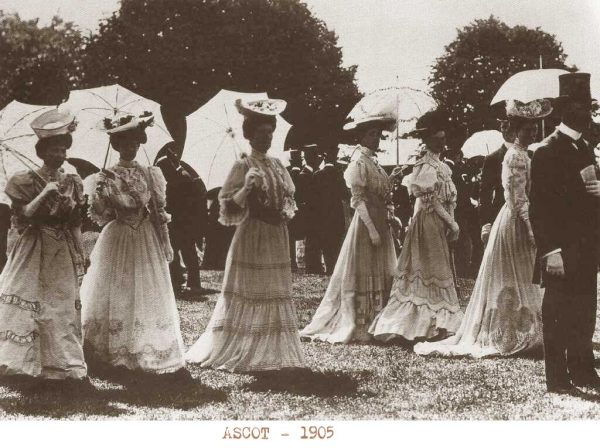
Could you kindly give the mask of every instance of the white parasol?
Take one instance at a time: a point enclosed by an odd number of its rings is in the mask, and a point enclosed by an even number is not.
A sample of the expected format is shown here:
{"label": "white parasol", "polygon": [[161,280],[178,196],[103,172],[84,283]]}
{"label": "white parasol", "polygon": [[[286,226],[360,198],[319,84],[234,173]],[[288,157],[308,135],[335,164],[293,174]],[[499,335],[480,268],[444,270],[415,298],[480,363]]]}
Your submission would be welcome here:
{"label": "white parasol", "polygon": [[480,131],[473,134],[465,141],[461,149],[464,158],[470,158],[478,156],[487,156],[502,146],[504,139],[501,132],[494,130],[483,130],[485,131]]}
{"label": "white parasol", "polygon": [[515,74],[506,80],[495,95],[490,104],[493,105],[500,102],[510,100],[518,100],[522,102],[527,103],[534,100],[546,98],[555,98],[559,96],[559,76],[569,72],[561,69],[537,69],[523,71]]}

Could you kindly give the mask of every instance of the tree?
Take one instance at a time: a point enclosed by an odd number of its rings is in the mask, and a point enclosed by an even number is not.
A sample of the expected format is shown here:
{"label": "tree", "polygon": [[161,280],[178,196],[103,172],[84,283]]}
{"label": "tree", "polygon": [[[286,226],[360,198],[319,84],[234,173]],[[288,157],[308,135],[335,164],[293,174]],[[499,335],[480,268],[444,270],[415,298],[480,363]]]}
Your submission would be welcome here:
{"label": "tree", "polygon": [[98,34],[92,38],[86,50],[85,67],[85,82],[90,85],[116,82],[160,103],[163,107],[165,121],[172,123],[171,130],[176,127],[177,118],[191,113],[223,88],[249,92],[266,91],[270,96],[287,100],[289,105],[283,116],[296,126],[296,141],[318,138],[340,128],[345,116],[359,97],[355,81],[356,67],[342,67],[342,53],[337,44],[337,36],[326,28],[325,24],[314,17],[306,5],[296,0],[123,0],[119,11],[102,23]]}
{"label": "tree", "polygon": [[539,28],[531,29],[521,26],[510,27],[492,16],[486,20],[478,20],[458,31],[458,37],[445,48],[445,54],[436,60],[429,81],[432,95],[451,119],[451,129],[449,133],[449,142],[461,144],[467,136],[477,131],[492,127],[495,112],[490,109],[491,100],[504,81],[514,74],[521,71],[540,68],[540,56],[545,68],[559,68],[566,69],[565,61],[566,57],[560,44],[553,35],[548,34]]}
{"label": "tree", "polygon": [[37,20],[24,21],[17,15],[0,12],[0,53],[2,57],[0,64],[0,108],[14,99],[24,102],[36,104],[57,104],[68,97],[68,92],[78,83],[80,76],[80,53],[83,40],[77,28],[71,22],[63,22],[59,17],[54,17],[50,25],[45,27],[39,27]]}

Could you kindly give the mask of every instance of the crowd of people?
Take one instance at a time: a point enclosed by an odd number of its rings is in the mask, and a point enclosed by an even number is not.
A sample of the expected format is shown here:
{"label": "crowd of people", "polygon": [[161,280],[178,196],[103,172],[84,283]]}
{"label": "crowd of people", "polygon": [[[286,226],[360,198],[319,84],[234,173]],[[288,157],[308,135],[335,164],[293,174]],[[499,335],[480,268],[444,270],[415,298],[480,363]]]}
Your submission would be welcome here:
{"label": "crowd of people", "polygon": [[[574,394],[578,387],[600,388],[592,347],[596,318],[600,181],[593,146],[584,138],[590,127],[592,103],[589,73],[571,73],[559,76],[560,97],[526,102],[507,100],[500,127],[506,142],[478,166],[463,161],[459,151],[446,148],[447,117],[437,109],[420,116],[414,133],[423,143],[414,165],[385,170],[376,159],[383,133],[392,129],[396,118],[375,111],[343,126],[357,141],[357,154],[348,163],[338,159],[337,144],[330,142],[292,151],[290,167],[268,155],[278,115],[286,108],[285,100],[237,101],[236,106],[244,118],[243,133],[252,150],[235,162],[222,188],[208,192],[171,143],[162,149],[154,166],[142,166],[134,160],[153,116],[120,115],[103,120],[103,128],[120,157],[118,164],[82,179],[62,170],[76,124],[73,115],[55,110],[40,115],[30,124],[39,139],[35,149],[44,166],[10,177],[5,188],[18,236],[0,276],[0,375],[24,375],[51,380],[67,380],[89,388],[86,363],[93,361],[111,366],[166,375],[187,375],[186,363],[235,372],[266,372],[306,367],[301,341],[371,344],[398,340],[422,356],[510,356],[544,350],[548,392]],[[225,269],[221,292],[204,334],[186,351],[180,330],[175,296],[202,294],[197,247],[204,250],[203,267]],[[330,275],[323,298],[307,327],[299,329],[292,297],[292,271],[299,266],[299,241],[303,241],[305,273]],[[539,123],[554,111],[562,121],[533,154],[527,150],[537,137]],[[457,293],[458,277],[477,277],[464,314]],[[100,233],[90,255],[84,248],[86,222]]]}

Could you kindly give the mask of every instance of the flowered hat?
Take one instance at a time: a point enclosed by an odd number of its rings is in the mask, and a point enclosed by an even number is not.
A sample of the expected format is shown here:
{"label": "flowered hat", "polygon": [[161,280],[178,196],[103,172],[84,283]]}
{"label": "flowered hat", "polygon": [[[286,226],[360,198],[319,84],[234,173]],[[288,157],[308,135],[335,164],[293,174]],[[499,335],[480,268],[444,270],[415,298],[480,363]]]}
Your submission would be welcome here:
{"label": "flowered hat", "polygon": [[551,114],[553,110],[551,103],[548,99],[539,99],[541,100],[536,100],[526,103],[516,100],[508,100],[506,103],[506,114],[508,118],[514,117],[534,120],[543,118]]}
{"label": "flowered hat", "polygon": [[44,112],[33,120],[30,125],[37,137],[41,139],[59,135],[71,134],[76,128],[77,123],[76,123],[75,118],[70,112],[65,110],[61,111],[57,109],[52,109],[52,110]]}
{"label": "flowered hat", "polygon": [[99,124],[99,128],[109,134],[113,134],[139,128],[137,127],[145,128],[153,125],[154,115],[150,112],[147,111],[138,116],[130,113],[118,113],[112,116],[104,118]]}
{"label": "flowered hat", "polygon": [[235,105],[240,113],[245,116],[275,116],[281,114],[285,109],[288,103],[284,100],[278,99],[268,99],[252,100],[250,101],[242,99],[236,99]]}

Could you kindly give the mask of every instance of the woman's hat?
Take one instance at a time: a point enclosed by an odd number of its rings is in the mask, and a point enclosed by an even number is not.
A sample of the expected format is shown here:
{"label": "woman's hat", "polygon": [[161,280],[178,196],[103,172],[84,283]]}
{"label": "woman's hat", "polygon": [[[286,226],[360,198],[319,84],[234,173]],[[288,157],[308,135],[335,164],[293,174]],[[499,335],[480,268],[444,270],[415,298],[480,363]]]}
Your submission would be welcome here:
{"label": "woman's hat", "polygon": [[236,99],[235,105],[239,112],[246,117],[255,116],[275,116],[281,114],[285,109],[288,103],[284,100],[278,99],[268,99],[252,100],[250,101],[242,99]]}
{"label": "woman's hat", "polygon": [[364,116],[359,118],[351,119],[351,121],[343,125],[343,130],[348,131],[353,130],[362,125],[366,125],[368,123],[379,124],[385,130],[390,132],[394,130],[396,125],[396,119],[388,115],[373,115],[371,116]]}
{"label": "woman's hat", "polygon": [[534,120],[543,118],[551,114],[553,110],[551,103],[548,99],[540,99],[524,103],[518,100],[510,100],[506,101],[506,114],[509,119],[515,117],[517,118],[530,119]]}
{"label": "woman's hat", "polygon": [[147,111],[138,116],[128,113],[118,113],[112,116],[104,118],[99,124],[99,129],[109,134],[113,134],[139,128],[137,127],[145,128],[153,125],[154,115],[150,112]]}
{"label": "woman's hat", "polygon": [[60,135],[71,134],[76,128],[77,124],[73,115],[68,111],[60,111],[57,109],[52,109],[52,110],[44,112],[33,120],[30,125],[37,137],[41,139]]}
{"label": "woman's hat", "polygon": [[443,112],[437,109],[425,113],[417,120],[415,130],[409,133],[409,136],[412,136],[420,138],[435,134],[440,131],[445,131],[448,124],[448,116]]}

